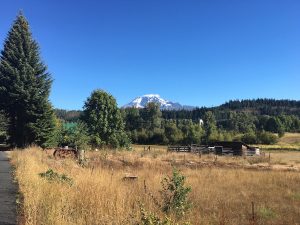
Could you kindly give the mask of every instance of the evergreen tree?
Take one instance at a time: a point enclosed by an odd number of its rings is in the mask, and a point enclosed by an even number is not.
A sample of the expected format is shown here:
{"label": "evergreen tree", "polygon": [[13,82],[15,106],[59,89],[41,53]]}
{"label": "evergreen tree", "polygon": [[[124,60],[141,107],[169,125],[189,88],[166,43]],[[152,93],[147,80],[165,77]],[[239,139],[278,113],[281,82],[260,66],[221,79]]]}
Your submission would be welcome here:
{"label": "evergreen tree", "polygon": [[55,126],[53,109],[48,99],[52,82],[50,74],[47,72],[47,68],[41,60],[39,51],[39,47],[36,41],[32,37],[28,23],[24,16],[20,13],[14,23],[5,41],[3,51],[1,52],[0,71],[0,109],[3,109],[9,120],[8,133],[10,138],[9,141],[14,146],[21,147],[25,147],[31,144],[35,143],[43,147],[45,147],[53,143],[53,137]]}
{"label": "evergreen tree", "polygon": [[0,143],[4,143],[7,139],[7,130],[8,122],[3,112],[0,112]]}
{"label": "evergreen tree", "polygon": [[124,131],[124,125],[122,116],[120,110],[118,109],[116,101],[113,96],[101,90],[95,90],[87,100],[84,106],[83,116],[82,118],[87,125],[90,134],[92,139],[92,146],[97,147],[110,146],[114,148],[123,147],[127,147],[129,143],[128,137]]}
{"label": "evergreen tree", "polygon": [[146,126],[145,128],[153,132],[156,129],[161,129],[162,113],[159,105],[153,102],[150,102],[146,107],[146,108],[142,110],[143,112],[144,119]]}

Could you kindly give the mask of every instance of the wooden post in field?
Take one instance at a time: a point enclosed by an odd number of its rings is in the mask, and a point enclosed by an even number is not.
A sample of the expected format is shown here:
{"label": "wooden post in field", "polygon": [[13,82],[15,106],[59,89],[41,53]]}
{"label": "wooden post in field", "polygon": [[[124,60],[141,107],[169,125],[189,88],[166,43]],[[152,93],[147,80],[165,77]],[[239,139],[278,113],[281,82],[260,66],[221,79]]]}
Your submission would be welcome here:
{"label": "wooden post in field", "polygon": [[271,155],[269,151],[269,164],[271,161]]}
{"label": "wooden post in field", "polygon": [[85,150],[77,150],[79,151],[78,158],[79,156],[79,161],[81,162],[85,160]]}
{"label": "wooden post in field", "polygon": [[146,180],[144,180],[144,190],[146,194],[147,192]]}
{"label": "wooden post in field", "polygon": [[255,217],[254,206],[254,202],[251,202],[252,208],[252,219],[251,217],[253,223],[255,221]]}

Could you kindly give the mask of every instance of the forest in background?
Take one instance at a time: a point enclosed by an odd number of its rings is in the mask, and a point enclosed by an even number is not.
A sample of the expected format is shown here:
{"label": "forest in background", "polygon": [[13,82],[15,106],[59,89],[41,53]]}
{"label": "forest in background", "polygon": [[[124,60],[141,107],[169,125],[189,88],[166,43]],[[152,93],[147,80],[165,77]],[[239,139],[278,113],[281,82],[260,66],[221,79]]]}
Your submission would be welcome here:
{"label": "forest in background", "polygon": [[[243,141],[249,144],[272,144],[276,143],[279,137],[283,136],[285,132],[300,132],[300,101],[290,100],[259,99],[253,100],[238,100],[230,101],[219,106],[210,108],[206,107],[196,108],[192,110],[167,110],[161,111],[158,105],[150,103],[146,108],[142,109],[131,108],[121,109],[121,113],[125,124],[125,130],[132,143],[141,144],[209,144],[218,141],[226,140],[230,141],[234,140],[239,141]],[[55,112],[58,118],[65,123],[66,130],[74,125],[80,120],[82,111],[78,110],[69,110],[56,109]]]}

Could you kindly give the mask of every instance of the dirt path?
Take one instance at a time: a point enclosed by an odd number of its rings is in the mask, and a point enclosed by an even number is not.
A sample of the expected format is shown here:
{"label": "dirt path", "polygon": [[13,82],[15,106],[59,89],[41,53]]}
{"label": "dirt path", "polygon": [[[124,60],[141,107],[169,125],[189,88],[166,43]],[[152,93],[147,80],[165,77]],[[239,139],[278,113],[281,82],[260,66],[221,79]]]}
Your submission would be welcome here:
{"label": "dirt path", "polygon": [[11,166],[8,160],[7,153],[5,152],[0,151],[0,224],[3,225],[15,225],[16,223],[16,193],[17,189],[15,184],[12,181],[11,170]]}

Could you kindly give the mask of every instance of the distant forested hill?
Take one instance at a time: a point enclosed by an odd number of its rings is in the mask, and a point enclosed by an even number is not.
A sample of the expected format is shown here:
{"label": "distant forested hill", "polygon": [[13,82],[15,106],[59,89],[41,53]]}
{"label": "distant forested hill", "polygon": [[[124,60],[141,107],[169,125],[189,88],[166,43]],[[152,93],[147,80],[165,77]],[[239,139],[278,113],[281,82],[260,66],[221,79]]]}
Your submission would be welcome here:
{"label": "distant forested hill", "polygon": [[254,100],[233,100],[226,103],[218,107],[221,109],[227,109],[241,111],[251,111],[254,113],[261,115],[270,115],[275,116],[281,114],[293,115],[297,115],[300,116],[300,101],[292,100],[285,100],[265,99],[258,99]]}
{"label": "distant forested hill", "polygon": [[58,118],[63,120],[67,122],[74,122],[78,121],[82,112],[81,110],[69,110],[59,109],[55,109],[55,113]]}
{"label": "distant forested hill", "polygon": [[253,100],[232,100],[221,105],[216,107],[206,108],[208,107],[197,108],[193,110],[166,111],[163,111],[163,117],[167,119],[187,119],[198,120],[204,116],[205,112],[210,111],[214,112],[217,118],[222,119],[222,114],[230,112],[243,112],[258,116],[261,115],[276,116],[283,115],[292,115],[300,117],[300,101],[292,100],[286,100],[264,99],[255,99]]}

